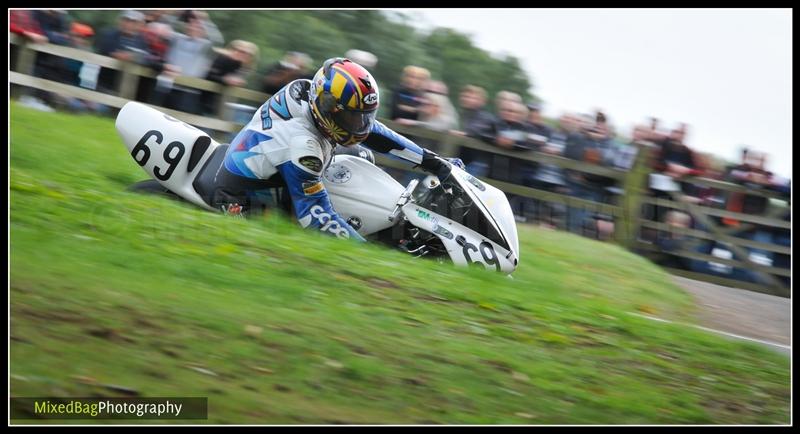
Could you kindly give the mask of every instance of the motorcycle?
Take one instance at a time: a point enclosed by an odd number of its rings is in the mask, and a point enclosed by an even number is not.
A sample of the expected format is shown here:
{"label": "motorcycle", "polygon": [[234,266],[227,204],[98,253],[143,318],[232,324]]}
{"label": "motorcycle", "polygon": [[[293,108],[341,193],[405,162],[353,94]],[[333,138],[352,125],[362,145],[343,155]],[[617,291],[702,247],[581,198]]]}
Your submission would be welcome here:
{"label": "motorcycle", "polygon": [[[334,208],[355,230],[369,241],[381,243],[406,252],[416,257],[427,257],[461,266],[478,266],[510,275],[516,269],[519,259],[519,245],[516,224],[509,202],[502,191],[474,177],[459,167],[453,166],[450,175],[443,181],[432,175],[420,180],[414,179],[405,187],[375,164],[370,152],[353,152],[351,147],[349,152],[335,154],[324,172],[322,181]],[[221,144],[199,129],[151,107],[137,102],[128,102],[120,111],[116,119],[116,128],[132,158],[152,179],[135,184],[134,190],[167,194],[208,210],[217,211],[211,204],[214,174],[223,162],[228,145]]]}

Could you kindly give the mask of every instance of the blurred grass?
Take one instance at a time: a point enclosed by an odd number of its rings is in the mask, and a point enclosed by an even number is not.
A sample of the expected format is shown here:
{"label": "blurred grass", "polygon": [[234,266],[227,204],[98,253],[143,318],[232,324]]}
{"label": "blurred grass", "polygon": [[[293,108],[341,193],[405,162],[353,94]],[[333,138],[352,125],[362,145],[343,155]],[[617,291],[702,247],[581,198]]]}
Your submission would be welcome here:
{"label": "blurred grass", "polygon": [[125,151],[110,119],[33,111],[11,103],[11,396],[120,396],[107,385],[122,385],[143,396],[209,396],[209,423],[317,423],[736,424],[789,423],[789,359],[754,345],[726,340],[685,326],[653,322],[627,314],[637,312],[691,322],[692,300],[649,262],[614,246],[532,227],[520,227],[521,265],[512,280],[494,273],[442,266],[374,246],[363,246],[305,232],[277,214],[251,221],[236,220],[157,197],[126,193],[126,186],[146,177]]}

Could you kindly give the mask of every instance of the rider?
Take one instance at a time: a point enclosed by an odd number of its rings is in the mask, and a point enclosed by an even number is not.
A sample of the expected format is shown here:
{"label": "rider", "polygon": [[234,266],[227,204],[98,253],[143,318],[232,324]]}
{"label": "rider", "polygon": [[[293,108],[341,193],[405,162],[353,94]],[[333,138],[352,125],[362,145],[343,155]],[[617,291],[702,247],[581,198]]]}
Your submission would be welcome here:
{"label": "rider", "polygon": [[[363,239],[352,226],[337,214],[321,181],[321,177],[337,146],[350,148],[362,144],[375,151],[393,156],[414,164],[444,180],[450,174],[450,163],[395,132],[376,120],[379,103],[379,87],[366,69],[346,58],[334,58],[326,60],[312,80],[298,79],[287,84],[262,105],[250,121],[231,142],[222,165],[215,176],[214,206],[230,212],[242,210],[242,202],[248,202],[244,198],[254,191],[283,186],[287,189],[298,220],[303,227],[310,227],[344,238]],[[460,160],[455,159],[450,162],[460,165]]]}

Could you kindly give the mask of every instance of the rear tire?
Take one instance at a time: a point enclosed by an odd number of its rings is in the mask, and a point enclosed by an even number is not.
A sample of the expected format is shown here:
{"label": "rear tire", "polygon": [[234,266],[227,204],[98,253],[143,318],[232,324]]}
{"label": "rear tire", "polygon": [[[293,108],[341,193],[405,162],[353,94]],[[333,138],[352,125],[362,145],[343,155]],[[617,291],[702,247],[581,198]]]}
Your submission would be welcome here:
{"label": "rear tire", "polygon": [[161,185],[157,180],[151,179],[149,180],[140,181],[128,187],[128,191],[145,194],[149,194],[158,195],[177,200],[180,198],[169,190]]}

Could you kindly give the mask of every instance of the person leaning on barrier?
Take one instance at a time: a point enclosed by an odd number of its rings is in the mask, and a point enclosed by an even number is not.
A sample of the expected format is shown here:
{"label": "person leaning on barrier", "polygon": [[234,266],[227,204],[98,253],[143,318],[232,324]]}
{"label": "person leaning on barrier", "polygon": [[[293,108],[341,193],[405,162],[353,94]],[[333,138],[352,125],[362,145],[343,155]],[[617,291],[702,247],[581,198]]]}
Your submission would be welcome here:
{"label": "person leaning on barrier", "polygon": [[425,86],[430,78],[430,73],[426,68],[410,65],[404,68],[401,79],[400,86],[393,91],[391,99],[390,118],[396,121],[403,119],[417,120],[419,116],[420,107],[424,101],[424,94]]}
{"label": "person leaning on barrier", "polygon": [[[494,145],[502,149],[521,153],[538,149],[539,145],[530,140],[528,128],[525,122],[528,115],[528,108],[522,103],[509,99],[502,100],[498,108],[498,119],[496,123],[497,134]],[[537,166],[536,162],[502,155],[494,155],[490,169],[491,178],[520,185],[525,185],[526,181],[531,178]],[[515,215],[522,217],[531,210],[534,205],[530,199],[514,195],[509,195],[509,200]]]}
{"label": "person leaning on barrier", "polygon": [[462,90],[459,96],[460,114],[460,130],[454,130],[450,132],[459,135],[463,135],[489,143],[493,142],[496,135],[495,125],[496,119],[494,115],[485,109],[487,98],[486,90],[481,87],[473,85],[467,85]]}
{"label": "person leaning on barrier", "polygon": [[28,10],[15,10],[9,10],[9,29],[11,33],[17,34],[25,38],[34,43],[47,43],[48,39],[42,30],[37,21],[33,18],[32,11]]}
{"label": "person leaning on barrier", "polygon": [[437,101],[437,105],[439,109],[439,114],[437,117],[439,125],[447,125],[447,131],[457,129],[459,120],[457,111],[450,100],[448,87],[443,81],[437,80],[429,80],[426,86],[426,96],[433,100]]}
{"label": "person leaning on barrier", "polygon": [[[419,115],[417,120],[403,119],[398,120],[399,123],[418,126],[436,131],[444,132],[453,130],[458,127],[458,116],[455,109],[447,96],[447,87],[443,82],[435,80],[430,80],[426,86],[427,90],[423,95],[422,102],[419,108]],[[434,147],[438,144],[431,143],[430,145]]]}
{"label": "person leaning on barrier", "polygon": [[[149,66],[150,56],[142,32],[144,24],[144,15],[140,12],[132,10],[127,10],[121,13],[116,26],[104,29],[95,37],[95,50],[98,54],[115,58],[119,60],[142,64]],[[120,72],[107,68],[101,68],[97,82],[97,90],[106,93],[114,93],[116,78]]]}
{"label": "person leaning on barrier", "polygon": [[[568,142],[564,152],[565,157],[582,162],[603,166],[611,166],[613,162],[613,151],[609,136],[608,123],[599,117],[582,116],[578,119],[579,135],[575,136]],[[586,173],[576,170],[565,170],[566,178],[570,193],[574,197],[594,202],[603,203],[607,194],[606,189],[609,185],[613,185],[613,180],[603,176]],[[569,213],[568,227],[571,232],[580,232],[584,231],[590,218],[596,215],[584,208],[572,208]],[[594,221],[592,227],[597,229]]]}
{"label": "person leaning on barrier", "polygon": [[[206,76],[206,80],[211,81],[229,86],[240,87],[246,85],[246,77],[251,71],[257,59],[258,53],[258,48],[254,43],[241,40],[234,40],[229,45],[227,49],[220,49]],[[216,114],[216,105],[220,95],[207,91],[203,93],[203,103],[205,114],[209,115]]]}
{"label": "person leaning on barrier", "polygon": [[[527,122],[530,140],[537,145],[537,150],[548,155],[560,156],[564,149],[566,141],[566,137],[559,132],[552,129],[545,123],[541,113],[541,107],[537,104],[528,104],[529,114]],[[557,165],[553,164],[543,163],[538,167],[530,178],[525,180],[526,185],[536,188],[550,191],[554,191],[566,185],[564,179],[563,171]]]}
{"label": "person leaning on barrier", "polygon": [[214,22],[210,18],[207,12],[203,10],[186,10],[177,15],[177,22],[186,25],[195,20],[201,24],[204,30],[204,34],[211,42],[213,46],[218,47],[224,45],[225,41],[223,36]]}
{"label": "person leaning on barrier", "polygon": [[[451,131],[452,134],[470,137],[488,143],[492,143],[496,135],[495,124],[496,120],[494,115],[485,109],[487,98],[487,93],[482,87],[471,85],[466,85],[459,95],[460,117],[460,129]],[[491,162],[491,154],[483,151],[466,147],[460,147],[459,156],[467,166],[467,171],[474,176],[480,176],[487,173]]]}
{"label": "person leaning on barrier", "polygon": [[[505,150],[522,151],[537,150],[538,146],[530,139],[527,126],[525,122],[528,110],[523,104],[512,100],[502,100],[498,108],[498,117],[496,123],[497,134],[494,142],[495,146]],[[507,157],[495,156],[491,170],[493,178],[521,184],[528,172],[533,169],[534,163],[527,161],[514,159]]]}
{"label": "person leaning on barrier", "polygon": [[[95,88],[100,67],[98,65],[73,59],[66,59],[66,66],[69,73],[69,84],[76,86],[91,89]],[[94,35],[94,29],[89,25],[73,21],[70,31],[71,47],[92,52],[92,39]],[[80,98],[67,96],[65,97],[66,103],[70,110],[78,112],[89,112],[106,113],[110,110],[107,106],[91,100],[85,100]]]}
{"label": "person leaning on barrier", "polygon": [[69,31],[70,21],[67,11],[61,10],[35,10],[32,14],[33,19],[37,22],[39,27],[50,43],[60,45],[70,45]]}
{"label": "person leaning on barrier", "polygon": [[147,50],[150,55],[151,61],[149,66],[158,72],[162,71],[166,61],[166,57],[170,47],[170,38],[173,31],[172,27],[168,24],[164,22],[155,21],[147,24],[143,30],[142,36],[145,41]]}
{"label": "person leaning on barrier", "polygon": [[[70,46],[69,28],[71,20],[66,10],[34,10],[30,15],[36,25],[46,37],[48,43],[64,46]],[[64,83],[68,81],[69,74],[66,67],[66,58],[49,53],[41,52],[35,56],[33,75],[48,80]],[[33,94],[42,104],[42,108],[48,111],[52,109],[48,106],[62,103],[62,99],[56,94],[43,89],[34,89]],[[39,103],[34,102],[34,108]]]}
{"label": "person leaning on barrier", "polygon": [[685,140],[688,128],[686,124],[681,124],[670,132],[667,138],[658,143],[658,156],[656,162],[656,169],[679,183],[681,192],[683,193],[683,199],[695,203],[699,202],[700,192],[699,187],[687,182],[682,182],[684,178],[691,176],[698,176],[702,175],[703,171],[696,156],[694,151],[685,144]]}
{"label": "person leaning on barrier", "polygon": [[523,100],[521,96],[514,92],[506,90],[500,90],[495,96],[495,107],[498,111],[500,106],[504,101],[509,101],[522,104]]}
{"label": "person leaning on barrier", "polygon": [[287,84],[297,79],[311,79],[314,73],[310,70],[311,64],[311,58],[305,53],[292,51],[285,54],[283,59],[271,66],[266,72],[262,80],[262,92],[272,95]]}
{"label": "person leaning on barrier", "polygon": [[409,125],[413,125],[432,130],[443,132],[452,130],[457,124],[457,120],[446,113],[446,104],[449,102],[446,96],[439,94],[427,92],[423,95],[419,110],[418,120],[402,119],[398,123]]}
{"label": "person leaning on barrier", "polygon": [[[22,37],[32,43],[47,43],[48,39],[39,25],[38,21],[34,19],[32,11],[28,10],[9,10],[9,31]],[[19,102],[27,106],[49,111],[53,109],[43,102],[30,95],[22,95]],[[19,48],[17,44],[9,44],[9,50],[10,66],[12,70],[16,69],[16,62],[19,56],[17,55]],[[36,95],[42,92],[34,91]]]}
{"label": "person leaning on barrier", "polygon": [[200,90],[184,86],[174,85],[174,79],[179,76],[204,79],[210,67],[213,43],[207,36],[207,29],[206,22],[196,16],[192,15],[188,19],[183,28],[183,33],[175,32],[170,33],[170,47],[167,53],[162,74],[158,77],[154,95],[154,103],[170,108],[191,113],[201,113]]}

